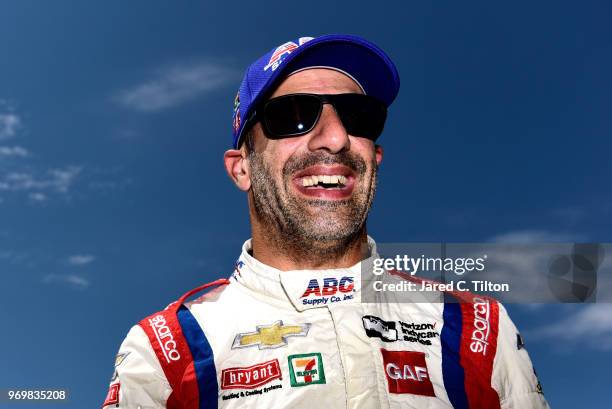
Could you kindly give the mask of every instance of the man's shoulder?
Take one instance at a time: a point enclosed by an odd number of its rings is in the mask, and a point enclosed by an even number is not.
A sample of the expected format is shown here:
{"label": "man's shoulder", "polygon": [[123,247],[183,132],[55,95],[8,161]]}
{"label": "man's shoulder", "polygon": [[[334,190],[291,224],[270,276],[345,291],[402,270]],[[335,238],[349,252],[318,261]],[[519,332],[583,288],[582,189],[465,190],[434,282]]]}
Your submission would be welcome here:
{"label": "man's shoulder", "polygon": [[[174,301],[170,302],[166,307],[150,314],[138,322],[140,326],[151,321],[159,321],[163,317],[175,316],[183,309],[190,310],[193,306],[205,303],[213,303],[219,301],[223,293],[227,288],[230,283],[229,279],[223,278],[201,285],[190,290]],[[192,298],[197,295],[197,298]]]}

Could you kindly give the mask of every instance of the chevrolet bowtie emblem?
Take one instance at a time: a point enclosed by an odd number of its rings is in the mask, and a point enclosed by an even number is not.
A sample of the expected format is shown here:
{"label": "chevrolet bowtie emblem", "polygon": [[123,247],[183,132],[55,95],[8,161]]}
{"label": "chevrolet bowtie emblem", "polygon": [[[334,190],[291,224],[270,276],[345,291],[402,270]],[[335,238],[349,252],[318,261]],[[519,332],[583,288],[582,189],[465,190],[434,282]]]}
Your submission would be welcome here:
{"label": "chevrolet bowtie emblem", "polygon": [[127,353],[121,353],[117,354],[115,358],[115,362],[114,366],[116,367],[122,364],[122,363],[129,353],[130,352],[125,352]]}
{"label": "chevrolet bowtie emblem", "polygon": [[310,327],[309,323],[298,325],[286,325],[280,320],[272,324],[256,326],[256,331],[247,333],[241,333],[236,336],[231,349],[256,346],[260,349],[271,349],[281,347],[287,345],[287,338],[293,336],[307,336]]}

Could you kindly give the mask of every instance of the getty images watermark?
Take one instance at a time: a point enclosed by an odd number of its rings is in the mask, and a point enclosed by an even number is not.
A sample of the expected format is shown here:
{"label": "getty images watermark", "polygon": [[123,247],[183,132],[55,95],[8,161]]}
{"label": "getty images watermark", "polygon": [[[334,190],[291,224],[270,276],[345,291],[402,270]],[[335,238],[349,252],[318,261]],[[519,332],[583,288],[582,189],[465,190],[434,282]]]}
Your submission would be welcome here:
{"label": "getty images watermark", "polygon": [[[452,273],[459,276],[472,272],[481,272],[485,270],[485,264],[488,257],[486,254],[479,258],[466,257],[457,258],[427,257],[423,255],[415,258],[405,254],[390,258],[378,257],[373,259],[372,275],[380,276],[390,271],[404,274],[412,277],[426,273],[437,272]],[[506,283],[496,283],[486,280],[452,280],[448,282],[442,282],[426,280],[410,280],[406,279],[393,283],[385,283],[381,281],[374,281],[372,285],[375,291],[446,291],[505,292],[510,291],[510,285]]]}
{"label": "getty images watermark", "polygon": [[508,303],[557,303],[612,302],[612,256],[606,260],[605,254],[612,250],[611,244],[588,243],[490,244],[458,243],[433,244],[395,243],[391,244],[379,244],[374,255],[361,264],[362,302],[374,302],[379,300],[381,291],[387,293],[387,298],[397,302],[430,302],[443,299],[448,301],[448,294],[459,294],[467,292],[494,297],[500,301]]}

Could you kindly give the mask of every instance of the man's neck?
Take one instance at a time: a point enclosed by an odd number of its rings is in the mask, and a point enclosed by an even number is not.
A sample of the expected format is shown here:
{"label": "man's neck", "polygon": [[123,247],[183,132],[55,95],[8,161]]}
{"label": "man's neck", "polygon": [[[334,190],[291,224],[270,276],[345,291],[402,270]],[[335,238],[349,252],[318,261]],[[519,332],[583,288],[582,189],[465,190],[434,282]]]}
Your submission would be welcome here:
{"label": "man's neck", "polygon": [[282,271],[313,269],[328,269],[347,268],[356,264],[369,255],[363,250],[367,248],[367,235],[365,225],[358,234],[347,242],[337,243],[305,243],[297,249],[287,243],[295,243],[295,240],[285,240],[281,237],[271,237],[276,235],[265,229],[257,228],[252,228],[252,256],[262,263]]}

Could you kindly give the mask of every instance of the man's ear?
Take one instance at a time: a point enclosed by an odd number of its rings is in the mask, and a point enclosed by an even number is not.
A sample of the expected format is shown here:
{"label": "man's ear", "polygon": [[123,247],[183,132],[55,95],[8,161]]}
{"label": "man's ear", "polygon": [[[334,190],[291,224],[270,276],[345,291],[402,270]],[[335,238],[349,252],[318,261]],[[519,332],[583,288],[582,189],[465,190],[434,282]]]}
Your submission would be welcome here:
{"label": "man's ear", "polygon": [[250,176],[246,152],[243,150],[230,149],[224,153],[224,165],[229,176],[239,189],[243,191],[248,191],[251,186]]}
{"label": "man's ear", "polygon": [[383,150],[382,146],[378,145],[375,145],[375,152],[376,162],[379,167],[381,163],[383,158]]}

